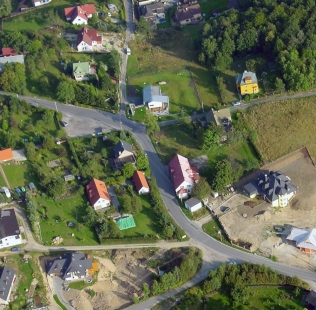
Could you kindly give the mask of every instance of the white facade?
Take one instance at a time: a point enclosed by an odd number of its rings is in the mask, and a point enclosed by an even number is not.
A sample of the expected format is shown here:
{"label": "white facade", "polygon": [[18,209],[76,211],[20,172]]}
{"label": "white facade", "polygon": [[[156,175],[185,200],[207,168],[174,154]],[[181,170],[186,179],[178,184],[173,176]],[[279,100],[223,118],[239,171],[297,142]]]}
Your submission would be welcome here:
{"label": "white facade", "polygon": [[103,208],[109,207],[111,202],[112,201],[103,198],[99,198],[95,204],[94,203],[93,207],[95,210],[99,210]]}
{"label": "white facade", "polygon": [[51,0],[47,0],[35,1],[33,0],[33,5],[36,7],[47,4],[51,2]]}
{"label": "white facade", "polygon": [[291,193],[287,193],[284,195],[279,195],[277,199],[271,202],[273,207],[286,207],[290,201],[295,195],[295,193],[293,192]]}
{"label": "white facade", "polygon": [[73,272],[71,273],[67,273],[67,274],[64,279],[66,280],[64,281],[71,281],[81,279],[85,279],[85,276],[82,275],[82,276],[75,275],[77,274]]}
{"label": "white facade", "polygon": [[[190,194],[193,188],[193,185],[190,183],[186,181],[183,181],[177,189],[175,190],[177,194],[180,199],[184,199],[188,198],[188,194]],[[182,193],[180,193],[181,189],[184,189],[188,192]]]}
{"label": "white facade", "polygon": [[21,235],[16,235],[12,236],[9,236],[4,238],[0,240],[0,249],[7,247],[10,247],[15,246],[21,244],[22,244],[22,240]]}
{"label": "white facade", "polygon": [[190,212],[194,212],[200,209],[201,207],[202,209],[202,203],[201,202],[197,203],[197,204],[193,206],[187,205],[185,202],[185,206]]}
{"label": "white facade", "polygon": [[75,16],[77,17],[72,21],[72,24],[79,25],[87,25],[88,23],[89,22],[85,19],[79,16]]}
{"label": "white facade", "polygon": [[138,192],[138,194],[145,194],[149,192],[149,188],[146,187],[142,187]]}
{"label": "white facade", "polygon": [[79,52],[84,51],[92,51],[93,49],[92,45],[87,44],[86,42],[82,41],[82,43],[81,41],[79,45],[78,43],[77,49]]}
{"label": "white facade", "polygon": [[150,101],[152,102],[148,103],[148,108],[150,109],[161,108],[163,107],[163,103],[158,101]]}

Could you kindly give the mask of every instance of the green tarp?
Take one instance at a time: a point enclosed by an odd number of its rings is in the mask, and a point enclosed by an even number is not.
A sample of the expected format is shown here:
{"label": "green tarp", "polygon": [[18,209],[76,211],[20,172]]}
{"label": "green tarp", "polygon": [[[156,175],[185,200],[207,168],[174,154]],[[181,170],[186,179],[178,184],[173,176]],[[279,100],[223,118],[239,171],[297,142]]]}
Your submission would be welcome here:
{"label": "green tarp", "polygon": [[135,223],[132,215],[130,215],[130,216],[122,218],[121,218],[116,221],[118,226],[120,230],[122,230],[134,227],[137,225]]}

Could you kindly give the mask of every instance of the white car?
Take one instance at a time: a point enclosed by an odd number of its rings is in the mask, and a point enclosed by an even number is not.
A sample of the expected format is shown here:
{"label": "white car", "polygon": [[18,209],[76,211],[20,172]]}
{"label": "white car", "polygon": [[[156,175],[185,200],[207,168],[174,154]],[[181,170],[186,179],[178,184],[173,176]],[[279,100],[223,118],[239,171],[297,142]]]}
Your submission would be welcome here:
{"label": "white car", "polygon": [[233,102],[232,105],[235,106],[241,105],[241,102],[237,101],[238,102]]}
{"label": "white car", "polygon": [[126,53],[127,55],[131,55],[131,51],[130,48],[126,48]]}
{"label": "white car", "polygon": [[4,187],[2,187],[0,191],[5,193],[5,194],[7,198],[11,198],[11,194],[8,188]]}
{"label": "white car", "polygon": [[111,17],[111,13],[109,12],[108,11],[108,16]]}

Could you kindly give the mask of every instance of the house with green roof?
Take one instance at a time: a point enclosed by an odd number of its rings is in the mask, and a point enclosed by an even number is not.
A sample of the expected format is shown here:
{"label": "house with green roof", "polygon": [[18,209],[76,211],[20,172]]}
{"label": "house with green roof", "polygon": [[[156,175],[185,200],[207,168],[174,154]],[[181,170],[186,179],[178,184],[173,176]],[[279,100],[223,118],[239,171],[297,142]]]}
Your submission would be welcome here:
{"label": "house with green roof", "polygon": [[96,69],[94,66],[90,66],[89,62],[81,62],[77,63],[73,63],[73,76],[76,81],[81,81],[88,80],[90,79],[90,75],[92,75],[96,74]]}

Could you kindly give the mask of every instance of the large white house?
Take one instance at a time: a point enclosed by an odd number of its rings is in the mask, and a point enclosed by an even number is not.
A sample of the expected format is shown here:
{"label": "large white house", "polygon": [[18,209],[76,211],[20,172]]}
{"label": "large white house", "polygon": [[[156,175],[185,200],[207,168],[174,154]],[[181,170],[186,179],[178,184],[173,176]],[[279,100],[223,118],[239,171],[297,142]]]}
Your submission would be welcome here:
{"label": "large white house", "polygon": [[87,25],[88,23],[88,19],[92,17],[92,14],[96,14],[96,10],[94,4],[85,4],[85,5],[70,7],[64,9],[65,17],[67,21],[71,21],[72,24],[79,25],[83,25],[81,24]]}
{"label": "large white house", "polygon": [[151,86],[151,85],[146,87],[142,90],[143,96],[143,105],[147,106],[150,111],[154,113],[158,113],[162,112],[167,113],[169,109],[169,97],[166,95],[162,94],[160,86]]}
{"label": "large white house", "polygon": [[51,2],[51,0],[32,0],[33,5],[36,7],[47,4]]}
{"label": "large white house", "polygon": [[14,270],[7,266],[4,266],[4,267],[0,269],[0,305],[6,305],[10,302],[10,297],[13,285],[14,284],[16,279],[16,275]]}
{"label": "large white house", "polygon": [[72,281],[74,280],[90,278],[89,270],[92,270],[92,260],[86,258],[84,253],[80,253],[74,252],[76,253],[67,253],[60,257],[52,261],[46,261],[46,271],[48,275],[53,276],[58,276],[62,277],[66,281]]}
{"label": "large white house", "polygon": [[81,52],[91,52],[97,50],[97,49],[102,47],[102,36],[99,36],[97,30],[89,29],[87,27],[83,27],[81,31],[79,32],[76,45],[78,51]]}
{"label": "large white house", "polygon": [[104,182],[96,179],[92,179],[86,186],[86,191],[91,205],[95,210],[99,210],[110,206],[111,202],[111,199],[106,186]]}
{"label": "large white house", "polygon": [[10,247],[21,244],[22,240],[17,220],[14,209],[8,209],[4,210],[1,210],[0,213],[0,249],[3,248]]}
{"label": "large white house", "polygon": [[190,163],[189,163],[188,159],[178,154],[169,162],[169,167],[172,183],[173,181],[174,188],[177,195],[180,199],[186,199],[193,189],[195,184],[197,183],[200,177],[199,172],[197,167],[191,167]]}

